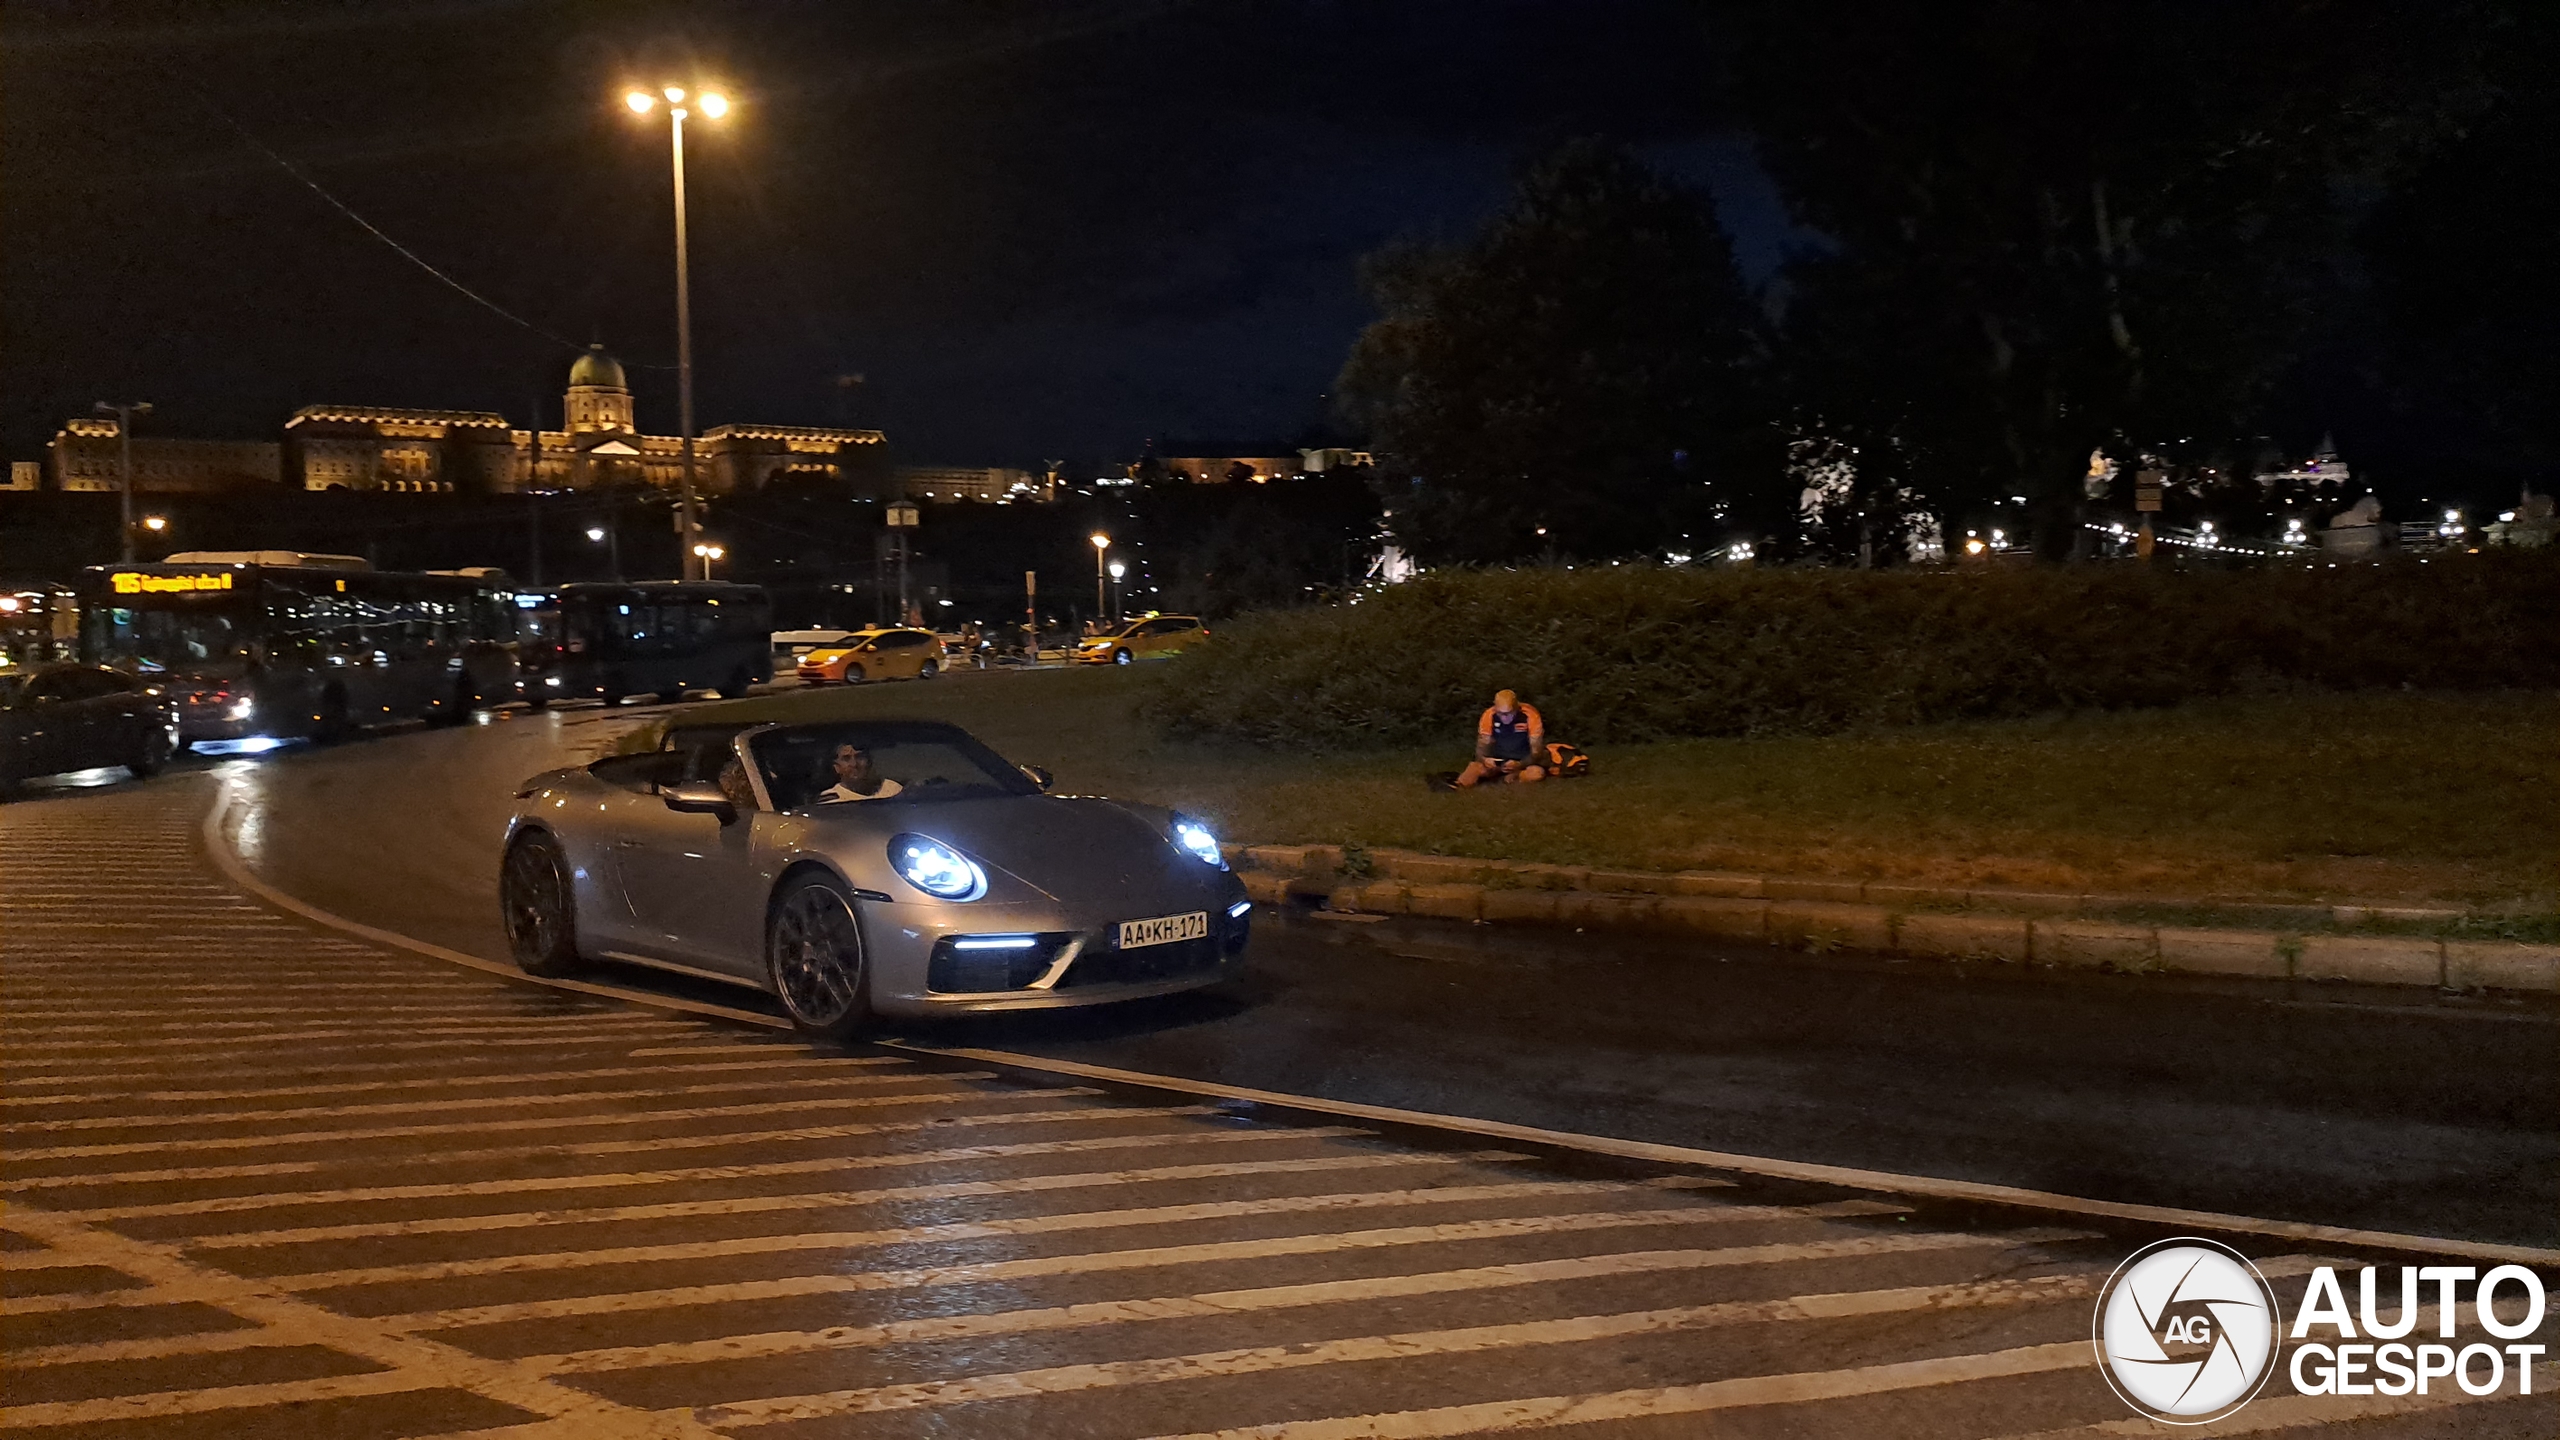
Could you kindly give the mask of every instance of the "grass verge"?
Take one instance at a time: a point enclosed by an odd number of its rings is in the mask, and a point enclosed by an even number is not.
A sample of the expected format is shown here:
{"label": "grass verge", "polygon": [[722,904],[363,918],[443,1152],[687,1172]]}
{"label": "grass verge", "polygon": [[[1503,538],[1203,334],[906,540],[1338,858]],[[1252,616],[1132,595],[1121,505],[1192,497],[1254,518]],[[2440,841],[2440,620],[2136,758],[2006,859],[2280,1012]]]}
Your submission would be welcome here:
{"label": "grass verge", "polygon": [[962,724],[1012,759],[1053,768],[1061,789],[1153,800],[1206,815],[1228,836],[1253,841],[1346,843],[1492,858],[1647,869],[1697,868],[2134,894],[2469,903],[2538,929],[2560,906],[2560,700],[2545,691],[2455,695],[2397,692],[2218,699],[2162,709],[1903,727],[1821,736],[1685,740],[1601,747],[1590,779],[1453,794],[1427,793],[1421,775],[1463,763],[1468,736],[1438,748],[1345,753],[1160,739],[1132,713],[1144,680],[1126,670],[961,674],[938,681],[783,693],[688,710],[687,719],[938,718]]}

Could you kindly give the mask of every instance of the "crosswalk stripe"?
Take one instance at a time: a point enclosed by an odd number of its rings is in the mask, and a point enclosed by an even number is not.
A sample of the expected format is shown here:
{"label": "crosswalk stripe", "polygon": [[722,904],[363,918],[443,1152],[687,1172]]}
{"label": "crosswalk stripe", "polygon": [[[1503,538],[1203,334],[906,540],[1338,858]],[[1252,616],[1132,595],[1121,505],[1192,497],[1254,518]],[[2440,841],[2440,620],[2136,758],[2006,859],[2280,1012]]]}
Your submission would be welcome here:
{"label": "crosswalk stripe", "polygon": [[1250,1216],[1329,1213],[1349,1210],[1624,1194],[1626,1186],[1607,1181],[1516,1181],[1465,1186],[1276,1197],[950,1222],[892,1229],[747,1236],[718,1240],[597,1248],[567,1252],[537,1252],[268,1276],[267,1284],[298,1291],[366,1285],[817,1250],[834,1250],[1172,1224]]}
{"label": "crosswalk stripe", "polygon": [[[524,1096],[447,1097],[361,1104],[142,1115],[128,1114],[0,1123],[0,1132],[21,1133],[127,1130],[171,1125],[189,1127],[362,1117],[565,1105],[772,1090],[772,1080],[762,1077],[683,1086],[586,1091],[572,1090]],[[988,1072],[954,1072],[939,1074],[911,1066],[891,1072],[828,1075],[800,1082],[811,1104],[833,1103],[827,1087],[909,1084],[948,1079],[992,1079]]]}
{"label": "crosswalk stripe", "polygon": [[[353,1077],[412,1072],[417,1083],[431,1083],[448,1077],[460,1081],[483,1082],[507,1078],[505,1071],[476,1072],[452,1067],[504,1063],[507,1057],[480,1057],[476,1052],[493,1046],[567,1048],[556,1037],[516,1041],[476,1042],[469,1052],[455,1054],[452,1046],[438,1043],[439,1053],[412,1058],[374,1062],[329,1061],[328,1069],[331,1074]],[[29,1087],[99,1084],[127,1078],[160,1083],[168,1073],[167,1065],[137,1065],[128,1057],[124,1068],[55,1075],[11,1076],[4,1083],[21,1094],[8,1096],[9,1104],[46,1101],[50,1096],[28,1093]],[[191,1060],[185,1067],[190,1078],[207,1079],[223,1075],[251,1079],[273,1076],[277,1065],[270,1059],[251,1059],[222,1065]],[[622,1037],[594,1041],[597,1048],[614,1049],[627,1042]],[[352,1085],[365,1086],[405,1082],[355,1080]],[[877,1063],[901,1063],[897,1057],[881,1057]],[[610,1054],[597,1056],[598,1061],[621,1057]]]}
{"label": "crosswalk stripe", "polygon": [[[347,1052],[364,1053],[420,1050],[451,1056],[459,1040],[468,1040],[471,1051],[540,1047],[555,1051],[582,1046],[609,1047],[626,1043],[630,1036],[592,1035],[584,1037],[551,1035],[507,1038],[503,1031],[486,1038],[444,1036],[416,1040],[364,1039],[333,1046],[297,1046],[290,1056],[296,1063],[317,1064],[317,1057]],[[95,1070],[102,1066],[130,1068],[134,1060],[130,1048],[123,1053],[105,1056],[34,1059],[14,1056],[7,1062],[12,1070]],[[242,1057],[227,1067],[251,1073],[273,1069],[275,1060],[256,1057]],[[216,1068],[209,1057],[180,1057],[192,1073],[202,1073]]]}
{"label": "crosswalk stripe", "polygon": [[[268,1210],[315,1205],[345,1206],[411,1199],[434,1199],[602,1188],[631,1188],[700,1181],[725,1181],[799,1174],[832,1173],[886,1167],[933,1166],[997,1159],[1163,1146],[1162,1134],[1143,1134],[1076,1139],[651,1171],[590,1173],[548,1177],[514,1177],[484,1181],[352,1188],[320,1191],[264,1191],[256,1194],[56,1212],[91,1222]],[[1310,1127],[1304,1130],[1224,1131],[1185,1137],[1184,1146],[1346,1138],[1368,1133],[1354,1127]]]}
{"label": "crosswalk stripe", "polygon": [[[645,1111],[589,1116],[550,1116],[453,1124],[435,1124],[292,1132],[270,1135],[211,1137],[26,1148],[13,1151],[16,1162],[100,1157],[120,1154],[251,1149],[447,1134],[458,1135],[667,1122],[806,1111],[808,1103],[797,1100],[758,1104]],[[1025,1089],[1004,1091],[948,1090],[841,1099],[828,1102],[831,1109],[866,1108],[938,1102],[964,1102],[1073,1093],[1050,1090]]]}
{"label": "crosswalk stripe", "polygon": [[[1167,1320],[1208,1318],[1264,1311],[1538,1285],[1665,1271],[1765,1265],[1944,1250],[1994,1248],[2088,1237],[2089,1232],[2056,1230],[2004,1236],[1957,1232],[1902,1232],[1844,1240],[1699,1250],[1633,1252],[1407,1274],[1001,1312],[952,1315],[810,1331],[733,1335],[708,1340],[607,1348],[531,1358],[520,1362],[545,1374],[601,1372]],[[1727,1312],[1699,1324],[1813,1318],[1927,1308],[1954,1309],[2092,1294],[2104,1277],[2102,1272],[1961,1285],[1945,1285],[1708,1307],[1694,1313]]]}
{"label": "crosswalk stripe", "polygon": [[1193,1243],[894,1270],[828,1274],[497,1303],[383,1317],[383,1323],[424,1331],[530,1320],[889,1290],[923,1289],[1137,1269],[1213,1264],[1440,1244],[1455,1244],[1642,1228],[1673,1228],[1788,1219],[1866,1218],[1902,1209],[1877,1201],[1844,1201],[1800,1207],[1741,1206],[1578,1212]]}
{"label": "crosswalk stripe", "polygon": [[[140,1045],[157,1054],[183,1055],[205,1050],[221,1050],[260,1045],[299,1045],[315,1040],[347,1038],[357,1042],[352,1048],[383,1048],[381,1029],[371,1026],[309,1030],[272,1030],[263,1034],[208,1037],[183,1041],[147,1038],[139,1041],[121,1036],[75,1041],[13,1041],[16,1050],[70,1056],[70,1052],[99,1051],[123,1058]],[[477,1036],[504,1036],[539,1030],[572,1028],[590,1032],[599,1027],[628,1031],[686,1029],[688,1023],[632,1015],[601,1013],[592,1015],[515,1018],[502,1023],[404,1027],[400,1033],[449,1041]]]}
{"label": "crosswalk stripe", "polygon": [[[0,1178],[0,1189],[12,1190],[245,1178],[284,1173],[308,1173],[354,1165],[376,1170],[404,1165],[448,1167],[472,1162],[540,1157],[593,1157],[690,1149],[746,1148],[774,1144],[822,1141],[958,1127],[1110,1122],[1199,1116],[1215,1112],[1208,1106],[1132,1107],[1091,1106],[1073,1109],[983,1112],[909,1121],[866,1122],[765,1131],[729,1131],[700,1135],[665,1135],[626,1140],[504,1146],[438,1152],[430,1155],[344,1158],[222,1166],[171,1167],[151,1170]],[[1012,1096],[1090,1097],[1094,1092],[1076,1086],[1054,1090],[1006,1092]]]}
{"label": "crosswalk stripe", "polygon": [[[1491,1431],[1525,1430],[1638,1418],[1695,1415],[1745,1407],[1804,1403],[2049,1372],[2092,1363],[2089,1340],[2079,1339],[1985,1353],[1892,1363],[1838,1370],[1742,1377],[1693,1385],[1521,1399],[1306,1421],[1290,1421],[1159,1438],[1163,1440],[1426,1440]],[[742,1420],[725,1407],[698,1413],[717,1427],[773,1422]]]}
{"label": "crosswalk stripe", "polygon": [[[1824,1302],[1845,1303],[1853,1315],[1922,1308],[1967,1294],[1965,1287],[1924,1287],[1909,1291],[1742,1302],[1245,1348],[1159,1358],[1079,1364],[706,1406],[697,1413],[710,1425],[725,1429],[1080,1391],[1383,1360],[1473,1353],[1526,1346],[1579,1343],[1732,1324],[1813,1319]],[[2029,1303],[2038,1299],[2087,1293],[2088,1281],[2073,1288],[2053,1287],[2040,1291],[2018,1282],[1973,1291],[1974,1303]],[[2090,1363],[2087,1341],[2002,1353],[2034,1356],[2033,1364],[2048,1366],[2067,1348],[2076,1364]],[[1967,1356],[1953,1364],[1991,1361],[1995,1357]],[[1565,1424],[1601,1417],[1576,1414]]]}
{"label": "crosswalk stripe", "polygon": [[256,1248],[346,1239],[493,1231],[541,1226],[641,1221],[857,1207],[903,1202],[1028,1194],[1069,1189],[1246,1176],[1394,1168],[1421,1169],[1479,1161],[1481,1156],[1424,1153],[1411,1155],[1355,1155],[1208,1163],[1112,1171],[1088,1171],[1020,1176],[1001,1180],[955,1181],[850,1191],[814,1192],[635,1205],[467,1215],[190,1236],[183,1243],[197,1249]]}
{"label": "crosswalk stripe", "polygon": [[554,1083],[587,1080],[733,1072],[767,1072],[813,1068],[825,1070],[870,1067],[914,1067],[897,1057],[838,1057],[810,1055],[795,1058],[697,1065],[676,1072],[665,1066],[632,1066],[455,1076],[431,1076],[394,1080],[351,1080],[347,1082],[232,1090],[161,1090],[13,1097],[8,1103],[13,1110],[34,1106],[84,1104],[147,1104],[279,1098],[361,1091],[447,1089],[480,1085]]}

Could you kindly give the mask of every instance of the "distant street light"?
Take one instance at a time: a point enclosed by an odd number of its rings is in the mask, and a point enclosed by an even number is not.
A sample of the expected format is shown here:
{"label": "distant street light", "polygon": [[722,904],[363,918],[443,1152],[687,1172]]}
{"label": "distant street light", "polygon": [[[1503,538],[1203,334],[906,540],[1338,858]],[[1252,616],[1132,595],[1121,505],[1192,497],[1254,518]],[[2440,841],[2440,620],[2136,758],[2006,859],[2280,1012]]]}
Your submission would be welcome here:
{"label": "distant street light", "polygon": [[157,534],[167,530],[169,522],[165,516],[154,515],[145,518],[142,523],[144,528]]}
{"label": "distant street light", "polygon": [[590,526],[585,533],[590,542],[602,543],[608,536],[604,528],[600,526]]}
{"label": "distant street light", "polygon": [[693,545],[691,553],[700,560],[701,579],[709,579],[711,565],[725,556],[725,548],[717,544],[706,544]]}
{"label": "distant street light", "polygon": [[1115,623],[1120,617],[1122,608],[1121,599],[1122,592],[1121,583],[1126,573],[1126,566],[1122,561],[1114,560],[1108,565],[1108,572],[1111,579],[1111,599],[1110,614]]}
{"label": "distant street light", "polygon": [[131,443],[132,423],[135,417],[151,413],[152,407],[149,402],[132,402],[120,403],[100,401],[93,406],[95,412],[117,416],[120,447],[120,475],[121,561],[130,564],[135,560],[135,518],[133,512],[133,477]]}
{"label": "distant street light", "polygon": [[[689,257],[683,140],[687,93],[683,87],[667,86],[661,90],[670,119],[676,258],[676,288],[678,323],[680,423],[682,458],[679,524],[684,541],[691,542],[697,534],[696,487],[696,458],[689,286]],[[704,91],[694,100],[707,118],[720,119],[730,107],[718,92]],[[685,579],[707,578],[709,555],[697,544],[683,567]],[[645,91],[633,90],[624,97],[627,105],[636,115],[649,115],[660,101]]]}
{"label": "distant street light", "polygon": [[607,524],[596,524],[587,528],[585,535],[591,542],[607,544],[609,553],[610,579],[619,583],[623,578],[619,552],[618,528]]}
{"label": "distant street light", "polygon": [[1106,557],[1112,540],[1106,533],[1095,532],[1089,538],[1096,551],[1097,568],[1096,573],[1096,615],[1099,620],[1106,612]]}

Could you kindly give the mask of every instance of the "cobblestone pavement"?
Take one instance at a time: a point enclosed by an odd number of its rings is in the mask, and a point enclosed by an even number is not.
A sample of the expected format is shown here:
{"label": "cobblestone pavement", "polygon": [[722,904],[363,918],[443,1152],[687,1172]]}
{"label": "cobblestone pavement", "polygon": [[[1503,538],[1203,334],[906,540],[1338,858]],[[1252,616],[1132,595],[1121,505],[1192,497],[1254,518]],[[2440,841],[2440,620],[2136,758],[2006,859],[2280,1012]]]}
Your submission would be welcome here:
{"label": "cobblestone pavement", "polygon": [[[819,1054],[786,1038],[437,965],[282,916],[230,890],[198,849],[210,782],[199,774],[0,805],[0,1040],[5,1052],[4,1426],[36,1436],[238,1436],[1411,1436],[1558,1430],[1578,1436],[1942,1436],[2177,1432],[2131,1420],[2091,1363],[2091,1296],[2135,1240],[2078,1228],[1917,1212],[1898,1203],[1388,1139],[1353,1127],[1274,1124],[1207,1105],[1150,1105],[880,1054]],[[2278,1384],[2214,1435],[2353,1422],[2359,1435],[2551,1435],[2557,1378],[2546,1358],[2532,1395],[2297,1398]],[[2262,1256],[2290,1314],[2313,1257]]]}

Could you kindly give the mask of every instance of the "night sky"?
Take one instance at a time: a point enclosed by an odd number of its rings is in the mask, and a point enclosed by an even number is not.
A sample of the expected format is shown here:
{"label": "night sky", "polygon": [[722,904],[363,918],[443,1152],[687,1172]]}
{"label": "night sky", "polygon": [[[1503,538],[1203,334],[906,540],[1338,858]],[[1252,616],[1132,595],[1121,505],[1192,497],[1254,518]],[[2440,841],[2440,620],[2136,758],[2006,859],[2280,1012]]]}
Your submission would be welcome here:
{"label": "night sky", "polygon": [[[701,424],[737,421],[880,426],[903,462],[1114,465],[1155,441],[1285,444],[1328,417],[1324,395],[1366,313],[1355,260],[1392,236],[1459,236],[1501,203],[1515,159],[1567,134],[1614,135],[1717,194],[1750,279],[1766,279],[1789,236],[1781,205],[1717,107],[1704,40],[1688,6],[1623,3],[903,3],[545,4],[444,0],[338,5],[17,3],[0,42],[0,182],[6,201],[6,454],[32,460],[64,418],[105,397],[154,401],[153,433],[272,439],[294,407],[317,402],[497,409],[521,425],[536,397],[554,426],[571,343],[602,339],[631,364],[644,429],[675,426],[671,226],[665,120],[636,121],[619,99],[632,82],[719,81],[738,105],[727,121],[688,128]],[[262,143],[407,248],[557,341],[494,314],[418,269],[293,177]]]}

